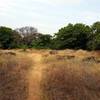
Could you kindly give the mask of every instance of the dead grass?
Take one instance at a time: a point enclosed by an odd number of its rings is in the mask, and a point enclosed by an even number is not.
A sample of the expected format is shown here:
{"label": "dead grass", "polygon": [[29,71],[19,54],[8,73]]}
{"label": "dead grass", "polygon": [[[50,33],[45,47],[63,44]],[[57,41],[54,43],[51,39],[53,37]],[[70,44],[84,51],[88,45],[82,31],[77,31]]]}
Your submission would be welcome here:
{"label": "dead grass", "polygon": [[0,56],[0,100],[27,100],[28,94],[28,81],[27,76],[29,68],[30,70],[31,64],[31,60],[25,56],[21,55],[13,55],[10,53],[11,54],[6,54],[3,52]]}
{"label": "dead grass", "polygon": [[[63,56],[63,54],[58,55],[52,55],[44,56],[44,63],[46,63],[47,64],[45,69],[44,69],[42,73],[43,75],[41,82],[42,96],[41,95],[42,100],[100,100],[100,63],[94,62],[93,59],[90,61],[86,60],[86,62],[83,61],[83,57],[84,59],[86,58],[87,60],[86,56],[90,56],[91,54],[86,55],[86,52],[85,52],[81,55],[79,55],[78,50],[76,55],[74,52],[74,54],[75,58],[70,59],[69,60],[67,56],[70,56],[67,54],[66,56],[65,52]],[[82,56],[82,58],[80,57],[78,57],[78,56]],[[57,58],[60,57],[60,59]]]}
{"label": "dead grass", "polygon": [[100,100],[100,52],[94,52],[96,51],[91,52],[79,50],[78,51],[70,50],[57,51],[49,50],[30,50],[28,49],[25,53],[21,50],[10,50],[2,51],[1,49],[0,58],[0,100]]}

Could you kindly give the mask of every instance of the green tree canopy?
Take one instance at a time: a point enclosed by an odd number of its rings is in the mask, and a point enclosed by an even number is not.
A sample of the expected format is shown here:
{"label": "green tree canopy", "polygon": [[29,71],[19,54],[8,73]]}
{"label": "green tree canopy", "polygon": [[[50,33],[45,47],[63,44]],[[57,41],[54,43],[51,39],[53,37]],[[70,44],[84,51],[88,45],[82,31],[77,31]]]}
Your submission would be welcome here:
{"label": "green tree canopy", "polygon": [[89,42],[87,44],[87,48],[90,50],[100,50],[100,22],[96,22],[91,26],[92,32],[91,36],[90,34]]}
{"label": "green tree canopy", "polygon": [[10,28],[6,27],[0,27],[0,47],[4,49],[9,49],[7,48],[11,49],[9,48],[14,48],[18,47],[20,41],[19,41],[21,38],[19,34],[14,31]]}
{"label": "green tree canopy", "polygon": [[33,48],[41,48],[39,49],[43,48],[41,49],[45,48],[43,49],[50,48],[51,42],[51,38],[52,36],[48,34],[40,34],[39,37],[33,40],[32,45]]}
{"label": "green tree canopy", "polygon": [[86,49],[86,44],[88,40],[89,33],[91,32],[91,28],[88,26],[81,23],[78,23],[74,25],[72,24],[67,24],[69,25],[65,27],[60,29],[58,33],[55,34],[55,38],[54,39],[56,49],[64,49],[68,48],[75,49],[81,49],[79,48],[84,49]]}

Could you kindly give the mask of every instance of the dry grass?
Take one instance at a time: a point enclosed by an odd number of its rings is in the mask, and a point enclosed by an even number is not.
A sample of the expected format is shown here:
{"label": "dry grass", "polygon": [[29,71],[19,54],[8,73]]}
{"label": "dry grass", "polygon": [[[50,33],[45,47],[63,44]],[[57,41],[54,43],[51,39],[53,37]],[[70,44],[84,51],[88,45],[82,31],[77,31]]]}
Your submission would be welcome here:
{"label": "dry grass", "polygon": [[[96,51],[91,52],[79,50],[78,51],[70,50],[57,51],[55,50],[29,50],[28,48],[28,50],[24,52],[21,50],[10,50],[2,51],[1,49],[0,58],[0,100],[100,100],[100,52],[94,52]],[[34,66],[33,64],[32,62],[34,62]]]}
{"label": "dry grass", "polygon": [[[79,52],[78,50],[76,55],[74,51],[74,53],[73,57],[71,59],[67,58],[69,57],[69,54],[64,52],[64,54],[60,53],[62,54],[59,53],[55,55],[42,56],[44,57],[44,63],[46,63],[47,64],[45,69],[43,71],[43,76],[41,82],[42,96],[42,100],[100,100],[100,62],[93,61],[95,60],[93,59],[97,56],[93,55],[91,55],[94,56],[94,58],[91,58],[90,54],[86,55],[87,52],[83,51],[83,54],[79,55],[80,50]],[[83,61],[84,58],[87,61]],[[98,56],[97,59],[99,59]],[[83,57],[80,57],[81,56]],[[61,59],[58,59],[59,58]]]}
{"label": "dry grass", "polygon": [[7,53],[9,54],[3,52],[3,54],[1,51],[0,60],[0,100],[27,100],[28,94],[28,81],[27,76],[29,68],[30,70],[31,64],[31,60],[28,58],[22,55],[18,55],[15,53],[17,55],[13,55],[13,53],[9,52],[11,53]]}

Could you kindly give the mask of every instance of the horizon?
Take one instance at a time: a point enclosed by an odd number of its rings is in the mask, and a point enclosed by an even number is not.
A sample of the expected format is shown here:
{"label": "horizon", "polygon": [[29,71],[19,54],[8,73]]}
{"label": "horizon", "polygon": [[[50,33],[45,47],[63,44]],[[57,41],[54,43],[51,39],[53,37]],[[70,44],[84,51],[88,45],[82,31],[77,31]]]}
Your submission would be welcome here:
{"label": "horizon", "polygon": [[50,0],[52,1],[46,0],[2,0],[4,1],[0,1],[0,26],[5,26],[13,28],[13,29],[25,26],[32,26],[38,29],[39,32],[46,34],[52,34],[57,32],[59,28],[66,26],[69,23],[75,24],[76,23],[82,23],[90,25],[95,22],[100,20],[100,15],[99,11],[100,7],[99,8],[100,1],[90,0],[70,0]]}

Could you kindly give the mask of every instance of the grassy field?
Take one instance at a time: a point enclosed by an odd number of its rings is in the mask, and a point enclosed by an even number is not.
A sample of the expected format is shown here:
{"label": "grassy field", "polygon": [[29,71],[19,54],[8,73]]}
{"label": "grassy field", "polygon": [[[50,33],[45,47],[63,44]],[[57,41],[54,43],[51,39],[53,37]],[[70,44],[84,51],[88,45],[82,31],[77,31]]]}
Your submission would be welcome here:
{"label": "grassy field", "polygon": [[65,50],[61,51],[51,50],[28,50],[24,52],[23,50],[0,50],[0,100],[100,100],[100,51],[94,51],[90,52],[81,50]]}
{"label": "grassy field", "polygon": [[27,57],[22,54],[17,54],[16,52],[8,51],[3,51],[1,52],[0,53],[0,100],[27,100],[28,96],[28,81],[27,74],[28,74],[31,67],[32,61],[31,63],[31,59]]}

